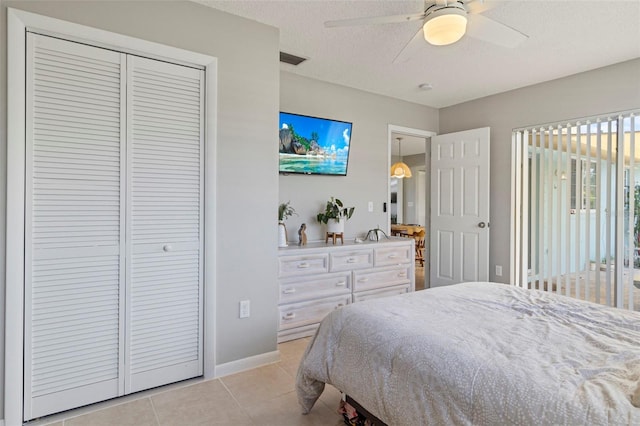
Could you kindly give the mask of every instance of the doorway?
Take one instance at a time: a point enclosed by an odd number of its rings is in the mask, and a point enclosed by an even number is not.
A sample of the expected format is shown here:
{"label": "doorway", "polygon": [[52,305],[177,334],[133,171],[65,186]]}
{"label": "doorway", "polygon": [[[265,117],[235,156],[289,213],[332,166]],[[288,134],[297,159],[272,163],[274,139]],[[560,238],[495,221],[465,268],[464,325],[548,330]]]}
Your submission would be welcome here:
{"label": "doorway", "polygon": [[[395,229],[397,225],[413,225],[423,228],[425,232],[425,246],[423,250],[422,257],[426,259],[425,255],[428,251],[429,220],[430,200],[428,189],[430,185],[430,174],[428,173],[430,161],[430,151],[429,146],[430,138],[437,134],[434,132],[398,126],[388,125],[389,156],[388,171],[395,162],[402,161],[410,168],[412,176],[408,178],[398,178],[389,176],[388,185],[387,234],[392,235],[392,224]],[[416,290],[429,288],[429,261],[416,260],[415,277]],[[407,238],[412,235],[415,228],[411,228],[411,235],[407,234]]]}

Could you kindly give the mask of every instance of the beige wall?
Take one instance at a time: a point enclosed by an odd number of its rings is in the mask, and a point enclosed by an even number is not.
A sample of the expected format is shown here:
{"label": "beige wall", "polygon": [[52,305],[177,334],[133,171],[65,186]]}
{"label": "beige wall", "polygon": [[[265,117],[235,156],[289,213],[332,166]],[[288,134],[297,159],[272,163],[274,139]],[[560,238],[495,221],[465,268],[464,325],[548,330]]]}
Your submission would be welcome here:
{"label": "beige wall", "polygon": [[[510,259],[511,147],[511,131],[515,128],[548,123],[640,108],[640,58],[607,67],[480,99],[441,109],[439,124],[441,133],[445,133],[489,126],[491,130],[490,176],[491,187],[490,281],[508,282],[510,273],[509,265]],[[503,277],[495,277],[495,265],[503,265]]]}
{"label": "beige wall", "polygon": [[[353,122],[347,177],[330,176],[280,175],[280,202],[290,201],[299,214],[286,221],[290,240],[297,242],[297,230],[302,222],[307,223],[307,235],[310,240],[323,239],[325,230],[315,219],[316,214],[323,209],[329,197],[333,196],[341,199],[346,205],[355,207],[355,214],[345,225],[345,238],[353,239],[356,235],[363,236],[369,230],[377,227],[386,228],[387,214],[382,211],[383,203],[388,201],[389,158],[388,124],[438,132],[438,110],[432,108],[303,77],[291,73],[281,72],[280,107],[282,111]],[[369,213],[367,207],[369,200],[374,203],[374,211]]]}

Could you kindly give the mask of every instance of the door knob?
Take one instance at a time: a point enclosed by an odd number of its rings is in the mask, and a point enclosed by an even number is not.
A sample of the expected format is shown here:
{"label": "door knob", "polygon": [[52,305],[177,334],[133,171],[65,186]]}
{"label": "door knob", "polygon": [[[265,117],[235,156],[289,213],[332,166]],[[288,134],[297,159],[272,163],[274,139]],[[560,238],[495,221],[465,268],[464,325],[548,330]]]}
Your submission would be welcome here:
{"label": "door knob", "polygon": [[485,228],[486,226],[485,222],[480,222],[479,224],[478,222],[478,227],[481,228]]}

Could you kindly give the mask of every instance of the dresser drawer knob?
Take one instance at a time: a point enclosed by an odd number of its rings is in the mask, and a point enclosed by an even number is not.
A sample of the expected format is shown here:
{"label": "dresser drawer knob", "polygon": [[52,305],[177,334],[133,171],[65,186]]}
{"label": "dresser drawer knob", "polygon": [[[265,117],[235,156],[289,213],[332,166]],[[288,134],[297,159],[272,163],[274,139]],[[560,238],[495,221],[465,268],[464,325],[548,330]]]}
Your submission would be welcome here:
{"label": "dresser drawer knob", "polygon": [[302,262],[304,263],[299,263],[297,267],[301,269],[304,268],[309,268],[310,264],[306,262]]}
{"label": "dresser drawer knob", "polygon": [[336,283],[336,286],[339,287],[346,286],[346,282],[344,281],[340,281]]}
{"label": "dresser drawer knob", "polygon": [[345,304],[341,303],[337,305],[337,308],[345,306],[343,305]]}
{"label": "dresser drawer knob", "polygon": [[369,278],[364,277],[362,278],[361,278],[357,281],[362,282],[368,282],[369,280]]}
{"label": "dresser drawer knob", "polygon": [[295,313],[291,312],[286,314],[281,318],[284,320],[290,320],[295,318]]}
{"label": "dresser drawer knob", "polygon": [[398,277],[405,277],[407,276],[406,272],[402,272],[398,274]]}
{"label": "dresser drawer knob", "polygon": [[357,262],[357,258],[350,257],[352,258],[348,258],[347,263],[355,263]]}
{"label": "dresser drawer knob", "polygon": [[389,259],[394,259],[398,257],[398,255],[394,253],[393,253],[389,255],[388,256]]}
{"label": "dresser drawer knob", "polygon": [[283,290],[283,294],[292,294],[296,292],[296,289],[294,288],[288,288]]}

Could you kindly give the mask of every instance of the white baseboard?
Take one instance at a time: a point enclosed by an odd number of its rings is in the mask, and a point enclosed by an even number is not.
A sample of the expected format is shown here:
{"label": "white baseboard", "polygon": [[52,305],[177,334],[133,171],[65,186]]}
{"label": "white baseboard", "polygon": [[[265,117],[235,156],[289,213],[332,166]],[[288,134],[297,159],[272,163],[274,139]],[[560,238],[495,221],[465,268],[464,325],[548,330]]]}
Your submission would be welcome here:
{"label": "white baseboard", "polygon": [[241,359],[218,365],[215,368],[215,378],[221,377],[251,369],[280,361],[280,353],[277,349],[276,351],[261,354]]}

